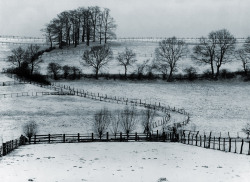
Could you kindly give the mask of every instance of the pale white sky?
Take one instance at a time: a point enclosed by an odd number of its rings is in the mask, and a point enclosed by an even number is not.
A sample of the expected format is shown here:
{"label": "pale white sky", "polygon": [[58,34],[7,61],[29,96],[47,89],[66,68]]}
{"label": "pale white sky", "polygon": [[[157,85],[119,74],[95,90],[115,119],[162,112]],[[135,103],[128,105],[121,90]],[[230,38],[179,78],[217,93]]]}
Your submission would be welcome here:
{"label": "pale white sky", "polygon": [[250,0],[0,0],[0,35],[13,35],[36,36],[41,36],[40,29],[59,13],[65,10],[75,9],[81,6],[92,6],[96,5],[109,8],[118,25],[116,33],[118,37],[137,37],[141,36],[166,37],[172,36],[183,37],[196,37],[205,36],[211,31],[226,28],[237,37],[243,37],[250,36]]}

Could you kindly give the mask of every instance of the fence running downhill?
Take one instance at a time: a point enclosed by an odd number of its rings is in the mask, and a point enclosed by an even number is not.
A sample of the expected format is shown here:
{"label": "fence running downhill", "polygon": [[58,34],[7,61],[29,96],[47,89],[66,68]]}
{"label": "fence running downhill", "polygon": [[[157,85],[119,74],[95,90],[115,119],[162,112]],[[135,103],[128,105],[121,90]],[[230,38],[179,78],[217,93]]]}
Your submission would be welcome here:
{"label": "fence running downhill", "polygon": [[211,136],[211,132],[209,136],[203,135],[199,135],[199,132],[193,133],[195,132],[187,132],[189,133],[183,132],[180,136],[179,142],[184,144],[196,146],[201,147],[208,149],[218,150],[226,152],[231,152],[241,154],[246,154],[250,155],[250,138],[230,137],[219,137]]}
{"label": "fence running downhill", "polygon": [[27,138],[22,135],[20,138],[13,140],[8,141],[2,144],[2,146],[0,146],[0,157],[4,156],[8,154],[19,147],[20,146],[25,145],[27,141]]}

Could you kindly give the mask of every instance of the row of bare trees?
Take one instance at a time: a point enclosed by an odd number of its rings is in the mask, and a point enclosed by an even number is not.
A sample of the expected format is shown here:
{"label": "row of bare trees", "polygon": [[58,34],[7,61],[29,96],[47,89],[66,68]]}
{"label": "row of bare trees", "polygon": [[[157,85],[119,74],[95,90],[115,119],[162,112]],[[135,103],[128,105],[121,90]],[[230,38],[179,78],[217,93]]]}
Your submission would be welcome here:
{"label": "row of bare trees", "polygon": [[55,18],[50,21],[50,23],[46,24],[44,29],[42,30],[52,48],[54,42],[58,43],[60,49],[65,45],[69,45],[73,44],[76,47],[81,42],[85,42],[89,47],[91,39],[94,42],[98,40],[100,44],[104,41],[104,43],[107,43],[108,39],[114,38],[116,36],[114,31],[115,31],[117,25],[116,25],[113,17],[112,17],[108,8],[101,9],[100,7],[96,6],[92,7],[80,7],[76,9],[68,11],[64,11],[58,14]]}
{"label": "row of bare trees", "polygon": [[[138,125],[139,121],[141,125],[144,132],[145,133],[149,133],[153,130],[152,125],[156,116],[156,111],[148,108],[149,109],[144,110],[139,114],[135,107],[126,107],[122,110],[116,110],[112,112],[105,108],[95,112],[94,116],[93,125],[93,129],[96,134],[101,138],[105,133],[106,131],[110,130],[113,134],[117,134],[121,131],[122,131],[127,134],[128,134],[134,131]],[[170,120],[170,114],[169,114],[163,119],[166,119],[165,123],[167,124]]]}
{"label": "row of bare trees", "polygon": [[[207,37],[200,37],[198,44],[193,47],[193,51],[191,53],[191,58],[199,65],[203,64],[206,65],[210,65],[211,71],[210,76],[216,80],[220,74],[220,70],[222,65],[233,61],[234,60],[239,60],[242,62],[242,66],[246,76],[249,70],[250,56],[250,38],[249,36],[241,47],[236,45],[236,40],[232,34],[226,29],[216,31],[212,31]],[[173,81],[173,75],[177,70],[178,64],[180,60],[186,58],[190,52],[185,41],[172,37],[161,41],[158,46],[155,50],[155,57],[149,66],[149,60],[137,65],[137,70],[138,74],[142,73],[143,69],[148,68],[149,72],[156,71],[161,73],[166,76],[168,81]],[[83,60],[82,65],[92,67],[96,75],[96,78],[98,78],[98,72],[103,66],[107,65],[110,60],[114,58],[110,46],[106,45],[101,46],[97,46],[93,47],[89,50],[85,51],[82,58]],[[117,57],[115,58],[118,62],[118,65],[124,66],[124,74],[127,78],[127,73],[128,67],[132,66],[136,61],[136,55],[131,49],[125,48],[124,52],[119,52]],[[196,70],[187,68],[183,71],[190,73]]]}
{"label": "row of bare trees", "polygon": [[35,70],[36,71],[40,63],[43,62],[43,61],[40,56],[42,55],[42,51],[40,50],[40,46],[31,44],[25,49],[21,47],[16,48],[11,51],[11,55],[9,56],[8,57],[8,62],[9,62],[16,68],[20,70],[23,67],[27,67],[30,72],[31,76]]}

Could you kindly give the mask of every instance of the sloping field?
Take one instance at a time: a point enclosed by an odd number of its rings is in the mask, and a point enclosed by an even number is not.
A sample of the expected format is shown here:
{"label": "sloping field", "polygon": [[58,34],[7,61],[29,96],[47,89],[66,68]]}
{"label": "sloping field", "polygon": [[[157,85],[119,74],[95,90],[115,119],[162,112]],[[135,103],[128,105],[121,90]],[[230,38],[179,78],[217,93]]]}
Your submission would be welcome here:
{"label": "sloping field", "polygon": [[184,145],[176,143],[134,143],[130,142],[128,143],[90,143],[68,144],[47,144],[23,146],[3,158],[0,159],[0,170],[1,182],[24,182],[28,181],[45,182],[57,181],[74,182],[80,181],[101,182],[105,181],[134,182],[194,182],[248,182],[250,177],[250,160],[248,156],[222,152]]}
{"label": "sloping field", "polygon": [[147,103],[156,103],[161,102],[161,104],[169,105],[172,107],[183,108],[190,113],[192,124],[188,125],[187,127],[193,130],[194,129],[202,133],[204,132],[208,133],[212,131],[214,136],[218,136],[221,131],[223,136],[227,136],[228,132],[230,132],[231,136],[237,136],[238,131],[240,136],[246,136],[241,131],[244,126],[250,120],[250,104],[249,100],[250,86],[247,82],[243,82],[238,80],[222,81],[206,81],[184,82],[177,82],[169,83],[162,81],[130,81],[92,80],[84,79],[80,81],[70,82],[60,82],[60,84],[70,85],[70,86],[86,90],[90,92],[100,92],[109,95],[146,100]]}
{"label": "sloping field", "polygon": [[[55,95],[43,95],[42,92],[55,92],[55,91],[32,85],[28,84],[17,84],[19,85],[4,86],[0,86],[0,137],[5,141],[16,138],[23,134],[22,127],[27,121],[34,120],[39,126],[38,134],[73,134],[80,133],[85,134],[94,132],[92,127],[93,117],[95,112],[104,108],[105,107],[112,111],[124,109],[126,105],[106,102],[101,102],[97,100],[93,100],[82,97],[62,95],[59,96]],[[181,122],[185,120],[185,116],[171,112],[171,122]],[[145,108],[137,107],[138,113],[139,113],[137,126],[135,132],[143,132],[141,124],[141,112],[139,112]],[[162,120],[162,118],[165,114],[158,111],[155,118],[155,121]],[[24,93],[22,97],[20,93]],[[15,93],[19,93],[19,96]],[[121,128],[118,130],[122,131]]]}

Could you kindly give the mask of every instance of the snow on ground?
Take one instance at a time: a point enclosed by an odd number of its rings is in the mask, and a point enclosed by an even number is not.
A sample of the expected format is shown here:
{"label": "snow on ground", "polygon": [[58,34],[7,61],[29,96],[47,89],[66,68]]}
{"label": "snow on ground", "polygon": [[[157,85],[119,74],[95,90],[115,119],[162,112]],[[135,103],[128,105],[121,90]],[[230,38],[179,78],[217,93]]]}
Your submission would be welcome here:
{"label": "snow on ground", "polygon": [[190,124],[188,126],[201,132],[208,132],[212,131],[214,135],[218,136],[221,131],[223,136],[227,136],[227,132],[231,132],[231,136],[237,136],[237,132],[239,132],[240,136],[246,136],[241,131],[250,118],[250,104],[249,99],[250,87],[249,83],[238,80],[218,81],[209,81],[179,82],[168,83],[160,80],[156,81],[122,81],[83,79],[83,80],[71,82],[65,81],[61,81],[60,84],[70,85],[71,86],[79,89],[83,89],[90,92],[98,92],[109,95],[121,97],[134,98],[145,100],[149,103],[161,102],[161,104],[170,105],[171,107],[184,108],[191,116],[191,120],[194,125]]}
{"label": "snow on ground", "polygon": [[0,158],[0,170],[1,182],[24,182],[28,181],[41,182],[76,182],[80,181],[99,182],[114,182],[171,182],[248,182],[250,178],[250,157],[243,155],[238,155],[196,147],[175,143],[136,143],[132,142],[128,143],[94,143],[62,144],[46,144],[22,146],[7,156]]}
{"label": "snow on ground", "polygon": [[[93,118],[95,112],[104,108],[105,107],[112,111],[125,109],[123,108],[127,105],[105,102],[96,101],[82,97],[74,96],[43,96],[39,93],[37,97],[34,92],[54,92],[51,90],[28,84],[18,84],[20,85],[4,86],[0,86],[0,94],[7,94],[19,92],[28,92],[30,96],[10,97],[10,95],[6,96],[0,95],[0,136],[5,141],[17,138],[23,133],[22,128],[23,124],[31,120],[36,121],[39,127],[38,134],[65,134],[74,134],[79,133],[84,134],[93,132],[92,126]],[[137,127],[134,132],[143,132],[141,124],[141,111],[145,109],[137,106],[137,110],[139,114],[138,119]],[[171,117],[172,121],[180,122],[184,121],[185,117],[179,114],[171,113]],[[162,117],[166,114],[159,112],[156,113],[155,121],[162,120]],[[122,128],[118,129],[122,132]],[[34,96],[31,95],[32,92]]]}
{"label": "snow on ground", "polygon": [[[81,44],[75,48],[74,46],[66,47],[62,49],[56,49],[51,52],[43,54],[42,58],[44,61],[41,65],[41,72],[45,74],[47,73],[47,65],[51,62],[55,62],[60,64],[63,66],[65,65],[76,66],[82,69],[83,73],[92,73],[92,70],[87,67],[83,67],[80,63],[83,53],[88,47],[83,44]],[[134,40],[126,41],[124,40],[122,41],[118,41],[120,40],[110,42],[114,57],[117,57],[118,53],[124,51],[125,47],[132,49],[136,54],[137,63],[141,63],[149,59],[151,62],[154,58],[155,49],[158,45],[158,41],[152,42],[148,41],[132,41]],[[178,73],[183,73],[183,69],[192,66],[196,68],[198,73],[203,73],[205,70],[210,69],[209,65],[198,66],[190,57],[192,52],[193,46],[189,46],[190,54],[179,61],[177,67]],[[0,69],[5,68],[10,66],[5,59],[11,54],[11,50],[20,46],[19,44],[0,44]],[[106,73],[116,74],[124,72],[124,67],[118,66],[117,61],[113,59],[106,68],[102,69],[101,72]],[[0,42],[7,42],[26,43],[35,44],[44,43],[44,40],[40,39],[25,39],[1,38],[0,36]],[[226,69],[231,71],[235,71],[242,70],[242,66],[240,61],[234,61],[223,66],[221,69]],[[136,69],[136,67],[128,67],[128,73],[133,73]],[[41,44],[43,50],[48,47]],[[21,45],[24,49],[28,44]],[[96,43],[91,43],[91,46],[99,44]]]}
{"label": "snow on ground", "polygon": [[5,75],[1,73],[0,74],[0,82],[2,82],[15,81],[13,79],[8,77]]}

